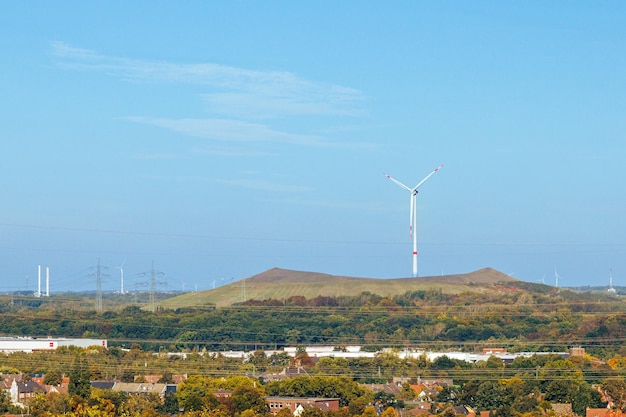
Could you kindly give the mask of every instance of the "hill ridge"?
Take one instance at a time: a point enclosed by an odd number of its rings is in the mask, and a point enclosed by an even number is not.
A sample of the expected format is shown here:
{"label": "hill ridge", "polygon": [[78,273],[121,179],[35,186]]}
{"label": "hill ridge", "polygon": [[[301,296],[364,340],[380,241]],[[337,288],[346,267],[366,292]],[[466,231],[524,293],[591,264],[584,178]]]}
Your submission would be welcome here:
{"label": "hill ridge", "polygon": [[175,308],[208,305],[214,305],[219,308],[228,306],[252,299],[261,300],[275,299],[282,300],[295,296],[303,296],[307,298],[314,298],[320,296],[357,296],[364,292],[385,296],[401,295],[407,292],[420,290],[429,291],[435,290],[450,294],[458,294],[464,292],[487,292],[500,291],[495,286],[520,281],[492,268],[483,268],[469,273],[435,276],[400,278],[364,278],[344,276],[316,272],[292,270],[275,267],[260,273],[215,289],[181,295],[162,302],[164,308]]}
{"label": "hill ridge", "polygon": [[319,281],[350,280],[373,280],[377,281],[381,280],[388,281],[402,280],[408,282],[428,282],[432,281],[454,283],[479,283],[510,282],[519,280],[508,275],[489,267],[483,268],[467,273],[436,276],[393,278],[370,278],[336,275],[318,272],[294,270],[274,267],[245,279],[249,282],[275,282],[285,279],[291,282],[298,282],[306,280],[308,278],[314,278]]}

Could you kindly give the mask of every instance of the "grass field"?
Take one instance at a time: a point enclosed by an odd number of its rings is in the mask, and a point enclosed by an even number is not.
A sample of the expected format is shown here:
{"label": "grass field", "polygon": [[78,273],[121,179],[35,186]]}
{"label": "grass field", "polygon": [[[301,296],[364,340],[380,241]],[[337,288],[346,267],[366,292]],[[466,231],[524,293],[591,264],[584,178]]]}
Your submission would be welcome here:
{"label": "grass field", "polygon": [[498,284],[517,280],[505,274],[490,268],[486,268],[466,274],[446,275],[431,277],[392,279],[378,279],[335,276],[321,273],[296,271],[274,268],[257,275],[211,290],[188,293],[159,302],[160,306],[173,309],[185,307],[214,305],[219,308],[224,307],[247,300],[265,300],[272,299],[283,300],[293,296],[303,296],[308,299],[320,296],[357,296],[364,292],[385,296],[393,296],[403,294],[408,291],[432,290],[455,294],[466,292],[483,292],[498,291]]}

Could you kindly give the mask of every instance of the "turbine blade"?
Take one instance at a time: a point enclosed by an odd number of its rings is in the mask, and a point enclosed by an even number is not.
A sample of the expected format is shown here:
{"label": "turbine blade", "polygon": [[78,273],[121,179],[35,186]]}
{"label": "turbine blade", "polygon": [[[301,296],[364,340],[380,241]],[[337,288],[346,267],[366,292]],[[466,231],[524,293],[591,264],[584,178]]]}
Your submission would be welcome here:
{"label": "turbine blade", "polygon": [[404,184],[393,178],[387,174],[384,174],[387,178],[395,183],[406,190],[412,192],[410,191],[414,191],[412,189]]}
{"label": "turbine blade", "polygon": [[433,175],[440,169],[445,165],[442,164],[436,168],[430,173],[421,181],[411,190],[415,191],[416,190]]}

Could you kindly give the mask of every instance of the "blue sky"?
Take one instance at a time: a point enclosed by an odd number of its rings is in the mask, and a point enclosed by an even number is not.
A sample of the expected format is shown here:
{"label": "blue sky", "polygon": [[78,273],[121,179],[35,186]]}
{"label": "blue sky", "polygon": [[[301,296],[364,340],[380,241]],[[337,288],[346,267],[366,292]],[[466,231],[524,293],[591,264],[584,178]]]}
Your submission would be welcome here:
{"label": "blue sky", "polygon": [[102,289],[120,289],[119,266],[123,265],[127,290],[145,288],[151,263],[164,275],[162,289],[206,289],[256,274],[273,267],[376,278],[407,277],[411,274],[411,241],[408,230],[409,194],[385,178],[384,172],[412,187],[440,163],[446,166],[424,184],[418,197],[419,276],[463,273],[489,266],[526,281],[554,284],[556,267],[562,286],[608,285],[610,267],[615,285],[626,285],[626,195],[623,191],[626,119],[626,4],[616,1],[498,1],[290,2],[286,1],[172,2],[161,1],[59,2],[4,2],[0,15],[2,142],[0,228],[0,291],[36,290],[37,265],[50,268],[52,292],[96,288],[94,265],[108,266]]}

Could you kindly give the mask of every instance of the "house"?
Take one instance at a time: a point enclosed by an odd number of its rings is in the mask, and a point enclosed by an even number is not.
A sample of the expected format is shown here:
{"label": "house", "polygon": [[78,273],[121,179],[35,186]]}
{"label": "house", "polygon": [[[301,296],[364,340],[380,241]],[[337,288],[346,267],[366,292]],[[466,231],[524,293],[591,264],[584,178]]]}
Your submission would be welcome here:
{"label": "house", "polygon": [[134,382],[144,382],[148,383],[155,384],[159,382],[163,376],[161,375],[136,375],[134,378]]}
{"label": "house", "polygon": [[432,402],[436,400],[439,395],[440,391],[435,388],[426,385],[422,383],[417,385],[411,385],[411,387],[417,394],[417,399],[421,401],[428,402]]}
{"label": "house", "polygon": [[339,410],[339,398],[312,398],[290,397],[265,397],[265,400],[269,407],[271,413],[276,414],[283,409],[287,409],[294,415],[299,415],[304,409],[312,407],[325,411],[335,411]]}
{"label": "house", "polygon": [[586,408],[586,417],[625,417],[626,415],[625,413],[618,409],[602,408]]}
{"label": "house", "polygon": [[557,417],[573,417],[574,415],[571,404],[567,403],[552,403],[551,407]]}
{"label": "house", "polygon": [[392,383],[391,384],[387,383],[388,384],[358,384],[361,386],[371,390],[376,393],[380,392],[384,392],[386,394],[390,394],[395,396],[399,396],[402,392],[402,387],[396,384]]}
{"label": "house", "polygon": [[128,383],[116,382],[112,388],[113,391],[122,392],[129,395],[143,395],[153,393],[157,394],[162,400],[164,399],[166,394],[172,391],[176,391],[175,385],[171,384],[166,384],[160,383],[156,384],[146,383]]}
{"label": "house", "polygon": [[460,415],[470,417],[476,417],[476,413],[477,414],[475,410],[469,406],[465,405],[462,405],[458,406],[453,406],[452,408],[457,416]]}
{"label": "house", "polygon": [[46,394],[53,393],[68,394],[68,389],[70,381],[69,377],[65,376],[61,376],[61,383],[58,385],[50,385],[44,383],[45,379],[45,374],[40,374],[38,375],[31,375],[31,380],[35,382],[41,386]]}
{"label": "house", "polygon": [[43,385],[46,394],[53,394],[51,393],[63,394],[67,395],[69,392],[69,388],[68,384],[63,384],[59,385]]}
{"label": "house", "polygon": [[13,379],[9,391],[12,403],[19,406],[23,406],[27,402],[38,394],[41,393],[45,393],[44,387],[33,381],[23,381],[19,383],[17,379]]}
{"label": "house", "polygon": [[214,392],[213,391],[213,395],[219,400],[224,399],[226,399],[232,396],[233,392],[232,390],[228,390],[221,388]]}
{"label": "house", "polygon": [[92,388],[94,388],[104,390],[112,390],[115,384],[115,381],[90,381],[90,384]]}
{"label": "house", "polygon": [[415,407],[417,408],[412,408],[407,411],[406,413],[410,416],[420,417],[425,416],[431,416],[430,407],[429,408],[425,408]]}

